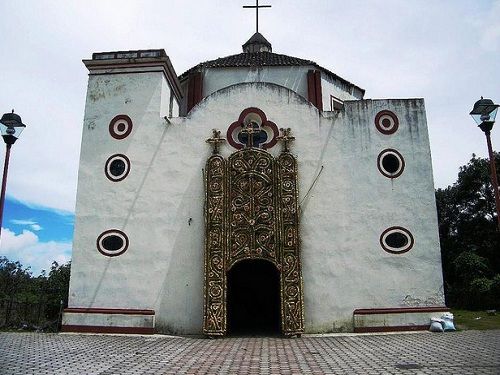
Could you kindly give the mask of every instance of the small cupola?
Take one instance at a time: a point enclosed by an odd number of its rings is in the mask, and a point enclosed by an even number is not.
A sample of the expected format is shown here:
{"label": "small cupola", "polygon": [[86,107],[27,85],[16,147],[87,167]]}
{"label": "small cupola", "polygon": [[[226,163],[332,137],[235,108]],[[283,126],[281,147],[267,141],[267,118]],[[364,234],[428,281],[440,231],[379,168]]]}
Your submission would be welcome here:
{"label": "small cupola", "polygon": [[242,46],[243,48],[243,52],[247,53],[264,52],[272,52],[272,47],[270,42],[266,40],[266,39],[263,35],[258,32],[257,32]]}

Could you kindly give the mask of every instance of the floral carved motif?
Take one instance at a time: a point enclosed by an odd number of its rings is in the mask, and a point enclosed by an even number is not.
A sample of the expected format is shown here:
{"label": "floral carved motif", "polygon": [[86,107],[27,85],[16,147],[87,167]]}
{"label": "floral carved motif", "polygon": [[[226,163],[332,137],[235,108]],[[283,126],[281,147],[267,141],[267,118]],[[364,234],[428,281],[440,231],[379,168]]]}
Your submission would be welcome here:
{"label": "floral carved motif", "polygon": [[303,321],[303,292],[299,242],[298,200],[297,177],[297,164],[295,159],[289,152],[284,152],[277,158],[279,182],[279,191],[281,214],[281,225],[280,232],[282,236],[282,270],[281,274],[282,302],[282,329],[284,334],[295,334],[304,330]]}
{"label": "floral carved motif", "polygon": [[206,224],[204,284],[204,333],[211,335],[223,335],[226,331],[226,306],[225,302],[226,296],[225,274],[224,259],[226,234],[225,229],[224,201],[225,197],[225,160],[219,155],[213,155],[208,160],[206,164],[207,175],[206,186]]}
{"label": "floral carved motif", "polygon": [[214,155],[209,158],[206,165],[206,213],[205,271],[204,290],[205,299],[204,322],[204,333],[208,335],[225,335],[227,330],[226,304],[227,286],[227,273],[236,262],[245,259],[264,259],[273,263],[280,274],[281,312],[282,333],[286,335],[301,334],[304,330],[302,273],[301,269],[297,193],[297,161],[286,149],[277,159],[266,151],[253,147],[248,147],[234,153],[226,161],[221,155]]}
{"label": "floral carved motif", "polygon": [[276,198],[274,191],[276,176],[274,158],[265,151],[249,148],[230,155],[228,167],[229,193],[228,218],[230,224],[228,228],[229,246],[227,257],[227,266],[228,270],[237,260],[249,258],[261,258],[269,260],[278,266],[279,252],[276,235],[277,231],[276,208]]}

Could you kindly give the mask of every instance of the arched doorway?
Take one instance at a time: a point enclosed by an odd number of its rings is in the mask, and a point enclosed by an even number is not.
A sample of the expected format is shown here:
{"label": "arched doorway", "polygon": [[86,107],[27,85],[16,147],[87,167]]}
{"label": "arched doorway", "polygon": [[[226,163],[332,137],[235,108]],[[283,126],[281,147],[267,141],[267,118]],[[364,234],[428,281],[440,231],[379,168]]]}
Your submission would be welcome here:
{"label": "arched doorway", "polygon": [[268,261],[259,259],[251,259],[249,260],[243,260],[235,264],[227,273],[227,284],[228,288],[227,303],[228,333],[235,335],[271,335],[280,333],[280,275],[274,264]]}

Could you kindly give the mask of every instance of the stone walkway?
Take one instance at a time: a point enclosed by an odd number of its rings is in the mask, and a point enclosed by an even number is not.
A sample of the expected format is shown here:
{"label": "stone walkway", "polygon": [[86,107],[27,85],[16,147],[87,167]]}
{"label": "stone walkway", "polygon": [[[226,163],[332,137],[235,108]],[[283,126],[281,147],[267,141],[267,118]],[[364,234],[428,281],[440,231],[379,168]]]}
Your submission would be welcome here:
{"label": "stone walkway", "polygon": [[440,333],[416,333],[365,335],[307,336],[294,339],[253,337],[210,340],[206,339],[162,336],[126,336],[24,333],[0,333],[0,375],[55,374],[98,374],[102,375],[121,374],[341,374],[500,374],[500,330]]}

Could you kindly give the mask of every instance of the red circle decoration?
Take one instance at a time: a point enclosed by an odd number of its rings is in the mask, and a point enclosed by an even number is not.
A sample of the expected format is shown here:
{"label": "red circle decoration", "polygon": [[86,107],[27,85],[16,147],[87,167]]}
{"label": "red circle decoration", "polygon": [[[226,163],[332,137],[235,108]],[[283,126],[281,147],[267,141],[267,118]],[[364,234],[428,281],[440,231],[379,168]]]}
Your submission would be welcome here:
{"label": "red circle decoration", "polygon": [[[130,171],[131,167],[130,159],[126,155],[120,154],[114,154],[108,158],[105,164],[104,171],[107,178],[112,181],[115,182],[121,181],[127,177]],[[125,167],[123,171],[116,173],[113,170],[113,164],[118,162],[122,162]]]}
{"label": "red circle decoration", "polygon": [[261,129],[267,133],[267,141],[261,144],[261,148],[268,149],[272,147],[277,143],[277,139],[279,132],[277,125],[273,122],[268,120],[266,115],[261,109],[254,107],[249,107],[242,111],[237,121],[233,122],[228,128],[226,135],[229,144],[237,149],[242,149],[246,146],[238,140],[238,135],[243,128],[243,126],[248,124],[250,121],[254,121],[259,125]]}
{"label": "red circle decoration", "polygon": [[386,110],[378,112],[375,118],[375,125],[378,130],[383,134],[389,135],[395,133],[398,129],[399,125],[399,121],[396,115],[392,111]]}
{"label": "red circle decoration", "polygon": [[109,132],[112,137],[120,140],[125,138],[131,133],[133,126],[132,121],[129,116],[121,114],[123,115],[118,115],[114,117],[111,121],[109,125]]}
{"label": "red circle decoration", "polygon": [[[386,177],[391,178],[396,178],[400,176],[403,172],[405,167],[405,162],[403,156],[397,150],[393,149],[385,149],[378,155],[377,160],[377,166],[380,173]],[[388,157],[393,157],[397,159],[398,165],[395,171],[387,170],[384,166],[384,159]]]}
{"label": "red circle decoration", "polygon": [[[99,235],[96,241],[97,250],[102,254],[106,256],[113,257],[118,256],[124,253],[128,248],[129,244],[129,240],[126,234],[120,230],[116,229],[111,229],[104,232]],[[109,241],[118,241],[118,247],[116,248],[110,247]]]}
{"label": "red circle decoration", "polygon": [[[403,227],[399,226],[395,226],[388,228],[382,232],[379,239],[381,247],[387,252],[393,254],[400,254],[408,252],[413,246],[415,242],[412,233],[407,229]],[[390,246],[387,242],[387,237],[392,235],[401,235],[406,237],[406,242],[403,246],[397,247]]]}

